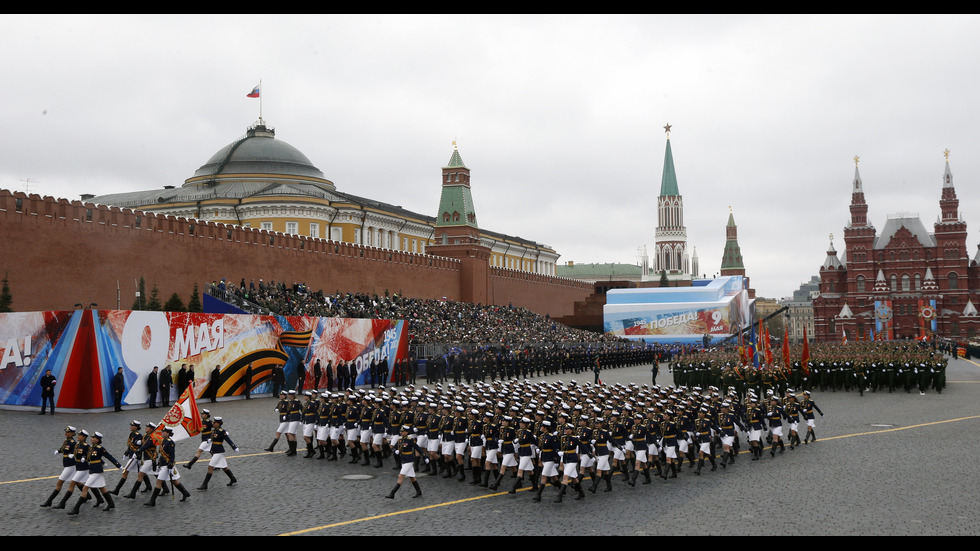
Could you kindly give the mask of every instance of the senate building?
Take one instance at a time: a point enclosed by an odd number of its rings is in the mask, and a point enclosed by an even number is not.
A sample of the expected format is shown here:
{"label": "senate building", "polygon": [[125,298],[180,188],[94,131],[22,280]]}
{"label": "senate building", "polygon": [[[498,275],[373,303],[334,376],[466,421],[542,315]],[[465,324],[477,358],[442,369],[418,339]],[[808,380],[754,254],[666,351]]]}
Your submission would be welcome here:
{"label": "senate building", "polygon": [[[180,186],[165,186],[160,189],[82,197],[82,201],[204,221],[220,223],[389,250],[425,254],[429,246],[442,243],[446,237],[439,227],[456,225],[477,228],[476,213],[470,189],[469,171],[455,147],[443,171],[443,190],[438,217],[414,212],[395,205],[341,191],[298,149],[276,137],[276,131],[260,118],[244,135],[217,151]],[[479,244],[490,249],[489,266],[553,277],[559,255],[549,246],[518,237],[479,228]]]}
{"label": "senate building", "polygon": [[976,306],[980,297],[980,251],[971,260],[967,244],[967,225],[961,216],[947,151],[945,168],[938,191],[939,215],[930,232],[918,215],[903,214],[889,215],[880,232],[868,221],[864,189],[855,157],[855,173],[851,187],[850,222],[844,229],[844,252],[838,256],[832,237],[820,273],[820,290],[813,302],[815,339],[819,341],[882,339],[923,339],[937,337],[965,340],[975,337],[980,327],[980,318]]}

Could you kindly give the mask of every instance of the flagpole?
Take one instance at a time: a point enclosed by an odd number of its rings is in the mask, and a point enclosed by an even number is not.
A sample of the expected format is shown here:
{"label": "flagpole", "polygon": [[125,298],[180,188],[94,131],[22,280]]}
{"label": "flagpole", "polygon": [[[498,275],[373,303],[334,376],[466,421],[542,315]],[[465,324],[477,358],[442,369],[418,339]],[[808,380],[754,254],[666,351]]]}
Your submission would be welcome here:
{"label": "flagpole", "polygon": [[259,92],[260,106],[259,121],[262,122],[262,101],[263,97],[262,88],[262,82],[260,77]]}

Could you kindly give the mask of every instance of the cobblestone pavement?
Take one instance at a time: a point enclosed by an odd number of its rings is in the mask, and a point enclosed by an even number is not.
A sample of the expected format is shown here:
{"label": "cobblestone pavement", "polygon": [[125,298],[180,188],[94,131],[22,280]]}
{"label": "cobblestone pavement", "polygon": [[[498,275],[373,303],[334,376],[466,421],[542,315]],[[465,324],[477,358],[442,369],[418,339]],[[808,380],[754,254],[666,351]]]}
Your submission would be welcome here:
{"label": "cobblestone pavement", "polygon": [[[120,413],[68,413],[40,416],[34,411],[0,411],[0,454],[4,467],[0,480],[0,499],[5,506],[3,533],[11,535],[126,535],[130,534],[271,535],[298,533],[313,535],[515,535],[538,534],[626,535],[977,535],[980,531],[975,500],[979,479],[976,463],[980,433],[980,364],[954,359],[948,368],[948,388],[943,394],[815,393],[813,398],[827,416],[817,419],[818,442],[752,463],[744,453],[732,467],[696,476],[687,469],[676,479],[631,488],[616,475],[613,492],[590,494],[582,501],[551,502],[557,491],[549,487],[541,503],[534,503],[525,489],[512,496],[437,477],[420,476],[423,497],[414,500],[408,484],[391,500],[383,499],[397,479],[390,460],[384,469],[283,455],[284,441],[275,452],[265,452],[276,430],[275,401],[270,397],[199,404],[226,419],[225,425],[241,452],[228,454],[229,466],[241,482],[227,488],[225,474],[216,473],[207,492],[195,491],[206,473],[206,457],[191,470],[180,469],[192,498],[183,504],[162,496],[155,508],[144,507],[145,493],[134,501],[116,497],[116,510],[107,513],[86,504],[78,517],[38,505],[52,492],[61,461],[54,453],[66,424],[106,434],[105,446],[121,457],[130,419],[158,422],[164,410],[133,409]],[[603,372],[605,383],[650,382],[650,366]],[[199,441],[178,442],[178,455],[184,462],[192,457]],[[114,487],[120,472],[110,469],[106,475],[108,487]],[[658,382],[669,385],[669,375],[662,372]],[[546,378],[568,381],[571,375]],[[346,475],[369,475],[355,481]]]}

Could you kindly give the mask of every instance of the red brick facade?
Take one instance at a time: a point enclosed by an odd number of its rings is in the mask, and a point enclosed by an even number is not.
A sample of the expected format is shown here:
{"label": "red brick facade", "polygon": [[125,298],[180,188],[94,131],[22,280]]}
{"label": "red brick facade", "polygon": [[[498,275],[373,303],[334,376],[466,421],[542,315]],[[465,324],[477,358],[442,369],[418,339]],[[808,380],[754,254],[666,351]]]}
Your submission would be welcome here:
{"label": "red brick facade", "polygon": [[463,269],[463,262],[456,259],[391,250],[175,217],[0,190],[0,233],[3,237],[0,274],[7,273],[16,311],[62,310],[93,303],[104,309],[122,308],[127,309],[133,304],[137,278],[145,277],[147,291],[156,285],[162,303],[175,291],[186,301],[196,282],[202,292],[204,283],[225,277],[236,283],[241,278],[306,283],[310,288],[333,292],[399,293],[409,297],[465,300],[468,292],[475,302],[520,306],[555,317],[573,314],[573,304],[591,295],[594,286],[577,281],[489,267],[485,254],[468,261],[476,263]]}
{"label": "red brick facade", "polygon": [[894,328],[894,339],[919,337],[925,320],[919,306],[935,299],[936,335],[960,340],[972,337],[980,331],[980,317],[974,311],[980,300],[980,270],[975,259],[971,261],[967,247],[967,226],[958,213],[958,202],[947,162],[939,203],[941,214],[931,234],[917,216],[908,215],[890,216],[880,234],[867,220],[868,205],[865,201],[862,182],[856,169],[852,190],[850,224],[844,228],[845,256],[839,259],[832,243],[820,272],[820,295],[813,301],[816,341],[868,338],[876,323],[875,302],[891,301],[891,310],[876,312],[881,317],[891,316]]}

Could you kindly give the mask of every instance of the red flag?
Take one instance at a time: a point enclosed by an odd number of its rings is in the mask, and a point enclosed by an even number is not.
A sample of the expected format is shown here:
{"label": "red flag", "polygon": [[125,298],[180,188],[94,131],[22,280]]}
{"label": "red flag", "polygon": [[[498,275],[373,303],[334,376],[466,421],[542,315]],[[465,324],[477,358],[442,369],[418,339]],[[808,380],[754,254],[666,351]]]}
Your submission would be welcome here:
{"label": "red flag", "polygon": [[765,326],[765,337],[764,341],[765,351],[765,356],[767,365],[772,365],[773,361],[773,356],[771,348],[771,343],[769,331],[767,326]]}
{"label": "red flag", "polygon": [[193,385],[189,385],[185,391],[169,410],[162,420],[157,428],[151,435],[155,444],[159,445],[163,439],[163,428],[168,427],[174,430],[173,440],[178,441],[198,435],[204,429],[193,392]]}

